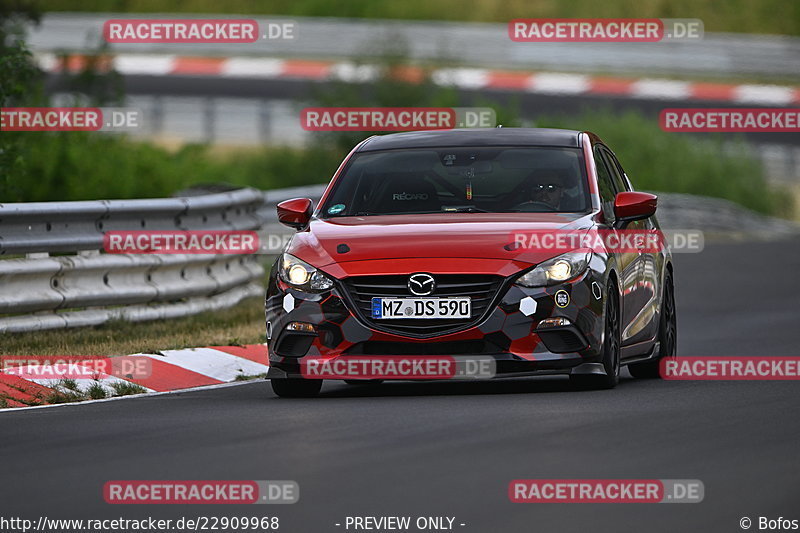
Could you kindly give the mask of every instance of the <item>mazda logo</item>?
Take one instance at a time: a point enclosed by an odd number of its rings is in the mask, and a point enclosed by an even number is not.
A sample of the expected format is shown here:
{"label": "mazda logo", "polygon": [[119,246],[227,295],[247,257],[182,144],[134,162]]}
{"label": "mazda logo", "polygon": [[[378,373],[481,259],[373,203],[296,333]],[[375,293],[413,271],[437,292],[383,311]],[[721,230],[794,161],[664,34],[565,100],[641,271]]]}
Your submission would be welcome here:
{"label": "mazda logo", "polygon": [[410,275],[408,282],[408,288],[411,293],[417,296],[426,296],[432,294],[434,291],[436,286],[434,278],[430,274],[422,273]]}

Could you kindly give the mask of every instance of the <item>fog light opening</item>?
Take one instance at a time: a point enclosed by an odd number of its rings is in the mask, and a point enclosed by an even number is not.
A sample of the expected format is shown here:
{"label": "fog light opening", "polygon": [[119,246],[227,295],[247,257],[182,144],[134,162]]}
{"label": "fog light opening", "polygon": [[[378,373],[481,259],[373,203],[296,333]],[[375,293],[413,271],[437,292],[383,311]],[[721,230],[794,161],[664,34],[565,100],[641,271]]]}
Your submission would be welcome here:
{"label": "fog light opening", "polygon": [[285,328],[286,331],[290,331],[299,332],[305,333],[316,334],[316,329],[314,325],[309,323],[301,322],[290,322]]}
{"label": "fog light opening", "polygon": [[543,328],[562,327],[569,326],[573,323],[567,318],[561,317],[557,317],[555,318],[548,318],[543,320],[538,323],[538,328]]}

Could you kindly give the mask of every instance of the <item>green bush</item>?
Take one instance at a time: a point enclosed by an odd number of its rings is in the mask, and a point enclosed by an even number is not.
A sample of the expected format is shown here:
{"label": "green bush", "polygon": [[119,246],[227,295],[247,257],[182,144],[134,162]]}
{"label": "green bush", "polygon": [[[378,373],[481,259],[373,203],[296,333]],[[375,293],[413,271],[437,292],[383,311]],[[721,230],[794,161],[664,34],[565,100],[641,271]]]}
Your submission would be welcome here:
{"label": "green bush", "polygon": [[[204,145],[187,145],[174,152],[155,145],[114,136],[71,132],[58,134],[25,133],[32,138],[20,144],[23,168],[17,173],[4,197],[5,201],[40,201],[164,197],[191,186],[205,184],[225,184],[269,189],[327,182],[348,150],[367,133],[322,137],[308,149],[273,148],[245,149],[219,154]],[[615,151],[637,189],[705,195],[727,199],[759,212],[790,217],[793,210],[792,197],[768,186],[759,163],[742,142],[735,150],[724,150],[721,137],[704,139],[661,131],[656,121],[635,112],[616,114],[609,111],[594,111],[571,117],[542,117],[535,126],[588,130],[596,133]],[[498,108],[498,116],[509,115],[508,110]]]}
{"label": "green bush", "polygon": [[20,145],[20,163],[2,195],[4,201],[58,201],[71,200],[166,197],[184,188],[199,184],[220,183],[269,189],[329,181],[343,155],[331,149],[300,149],[270,148],[237,151],[216,156],[207,146],[187,145],[174,152],[152,144],[106,135],[72,132],[58,134],[24,133],[28,137]]}
{"label": "green bush", "polygon": [[794,209],[791,196],[770,187],[766,182],[760,162],[750,154],[751,149],[740,139],[735,139],[726,151],[721,136],[702,138],[680,133],[671,133],[662,131],[655,117],[647,117],[636,112],[616,113],[609,111],[590,111],[575,117],[542,117],[536,122],[536,126],[586,130],[595,133],[615,152],[634,185],[639,190],[686,193],[724,198],[759,212],[790,217]]}

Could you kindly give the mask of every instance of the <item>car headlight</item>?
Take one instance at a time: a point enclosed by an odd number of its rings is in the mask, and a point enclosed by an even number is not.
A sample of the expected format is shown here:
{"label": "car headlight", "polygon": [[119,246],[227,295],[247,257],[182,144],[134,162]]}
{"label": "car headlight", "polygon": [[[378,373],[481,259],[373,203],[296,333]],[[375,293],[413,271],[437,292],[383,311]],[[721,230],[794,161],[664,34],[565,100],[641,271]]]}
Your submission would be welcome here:
{"label": "car headlight", "polygon": [[307,292],[319,292],[331,289],[334,284],[333,280],[316,268],[289,254],[282,254],[279,270],[279,278],[292,287]]}
{"label": "car headlight", "polygon": [[588,266],[591,252],[581,251],[576,252],[569,252],[543,262],[528,272],[519,277],[515,283],[525,287],[538,287],[556,284],[573,278],[583,273]]}

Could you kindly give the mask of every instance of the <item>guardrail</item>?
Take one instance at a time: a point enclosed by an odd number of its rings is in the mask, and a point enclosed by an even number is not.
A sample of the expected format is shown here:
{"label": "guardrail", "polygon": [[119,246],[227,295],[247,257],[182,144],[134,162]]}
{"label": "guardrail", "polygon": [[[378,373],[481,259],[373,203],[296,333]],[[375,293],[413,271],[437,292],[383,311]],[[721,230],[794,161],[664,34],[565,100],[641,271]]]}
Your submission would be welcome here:
{"label": "guardrail", "polygon": [[263,192],[253,189],[242,189],[234,191],[190,197],[158,199],[112,200],[0,204],[0,255],[16,254],[72,252],[103,249],[103,232],[114,230],[249,230],[261,227],[265,198]]}
{"label": "guardrail", "polygon": [[268,192],[246,189],[222,193],[162,199],[0,204],[0,333],[96,325],[112,320],[139,321],[179,317],[234,305],[246,297],[263,295],[262,281],[264,272],[257,255],[157,254],[103,254],[103,233],[110,230],[251,230],[264,232],[267,225],[275,220],[274,204],[293,195],[318,194],[319,187]]}

